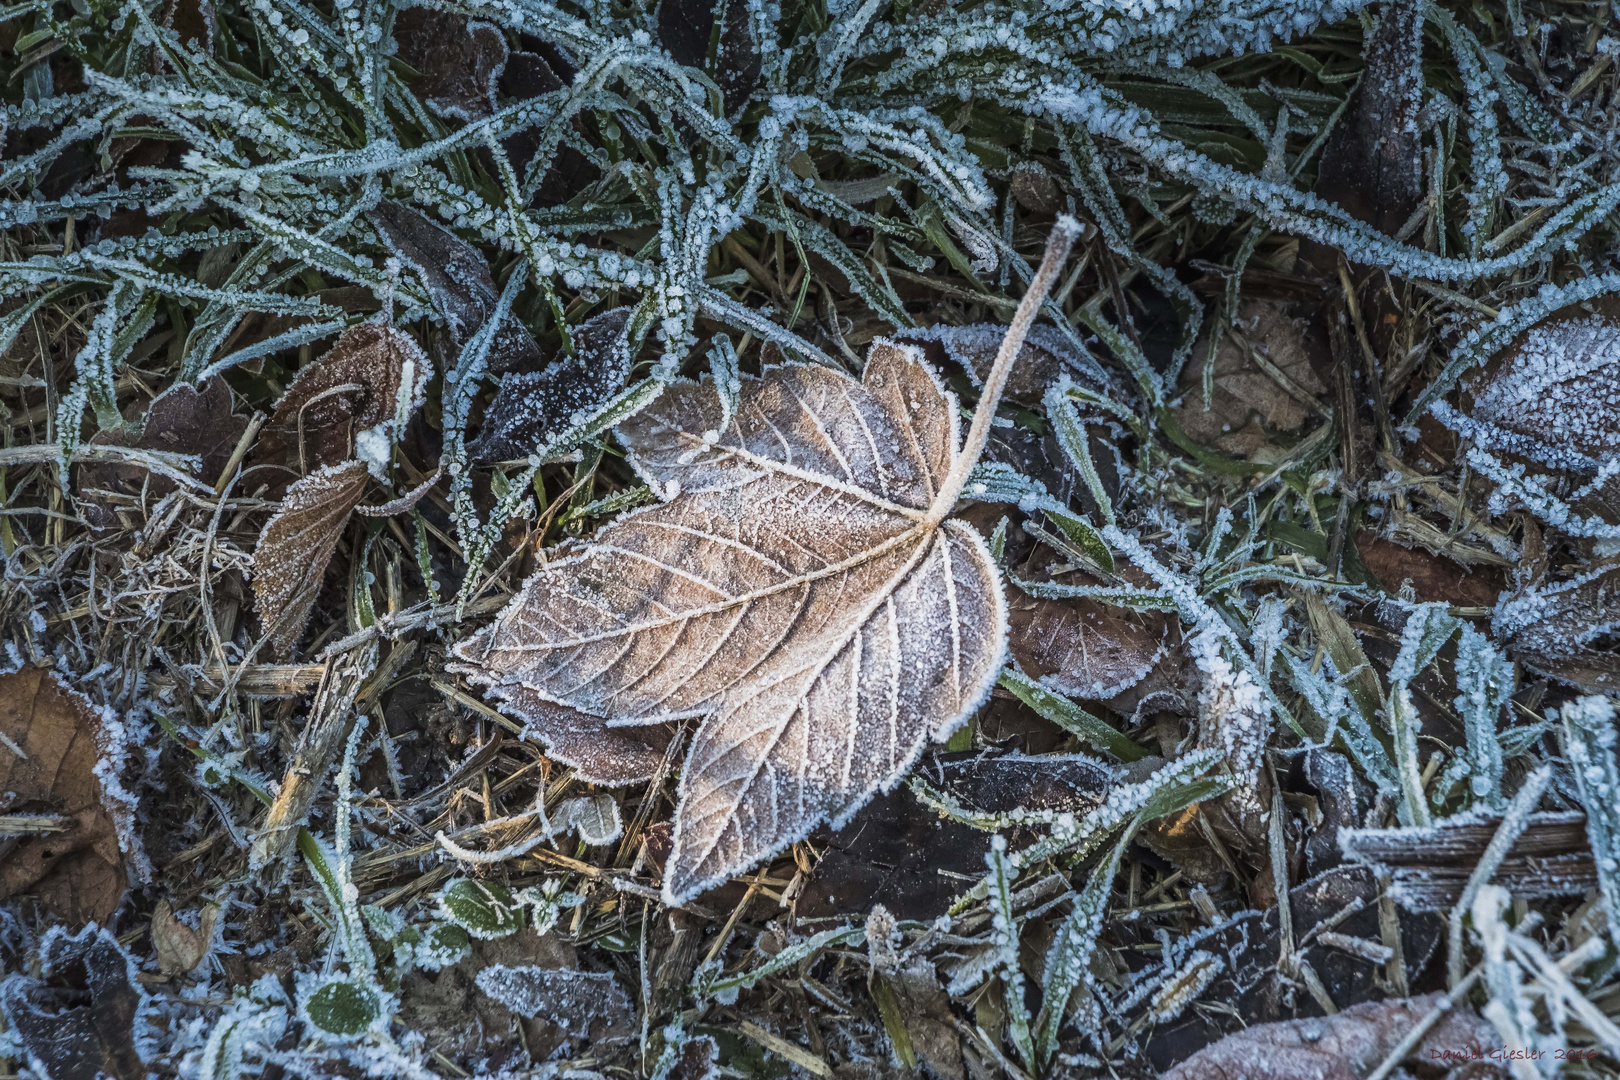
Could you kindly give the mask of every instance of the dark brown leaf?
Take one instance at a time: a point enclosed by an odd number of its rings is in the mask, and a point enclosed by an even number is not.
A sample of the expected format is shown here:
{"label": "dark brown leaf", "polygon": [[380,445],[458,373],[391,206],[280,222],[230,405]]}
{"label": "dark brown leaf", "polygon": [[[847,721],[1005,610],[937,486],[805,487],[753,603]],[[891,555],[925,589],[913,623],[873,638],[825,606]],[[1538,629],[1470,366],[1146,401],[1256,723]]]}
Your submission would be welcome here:
{"label": "dark brown leaf", "polygon": [[[1256,458],[1283,452],[1268,445],[1271,434],[1299,432],[1311,414],[1310,408],[1272,375],[1235,338],[1224,334],[1218,343],[1210,408],[1204,408],[1203,382],[1207,343],[1200,341],[1183,373],[1179,389],[1182,402],[1173,409],[1177,422],[1195,441],[1234,455]],[[1308,398],[1319,398],[1327,390],[1312,368],[1305,332],[1279,305],[1264,301],[1247,301],[1240,309],[1234,325],[1248,343]]]}
{"label": "dark brown leaf", "polygon": [[1107,701],[1139,684],[1166,654],[1167,626],[1162,616],[1144,615],[1086,600],[1038,598],[1016,593],[1009,597],[1009,650],[1023,672],[1055,690],[1073,698]]}
{"label": "dark brown leaf", "polygon": [[[708,70],[722,93],[725,114],[734,114],[759,81],[762,64],[761,56],[750,25],[747,0],[660,0],[657,15],[659,40],[678,63]],[[720,21],[718,44],[712,67],[707,62],[716,19]]]}
{"label": "dark brown leaf", "polygon": [[28,1056],[26,1063],[35,1066],[46,1080],[144,1080],[148,1072],[135,1040],[137,1022],[150,1022],[148,997],[136,986],[136,964],[106,929],[91,925],[74,935],[54,934],[43,941],[39,959],[43,983],[31,979],[10,981],[0,993],[0,1011]]}
{"label": "dark brown leaf", "polygon": [[288,489],[280,510],[264,526],[254,552],[253,586],[256,612],[271,637],[271,651],[278,656],[289,653],[303,633],[322,584],[325,572],[351,513],[365,492],[369,472],[364,462],[350,461],[322,468],[297,481]]}
{"label": "dark brown leaf", "polygon": [[624,307],[601,313],[573,329],[574,356],[558,355],[543,372],[517,372],[506,377],[486,415],[479,436],[467,449],[475,461],[485,462],[525,457],[602,406],[627,380],[632,363],[626,331],[630,308]]}
{"label": "dark brown leaf", "polygon": [[1613,649],[1610,634],[1620,618],[1620,568],[1610,565],[1558,583],[1524,587],[1503,596],[1492,618],[1493,633],[1506,644],[1510,653],[1532,671],[1578,687],[1598,691],[1613,691],[1620,682],[1620,653]]}
{"label": "dark brown leaf", "polygon": [[24,838],[8,851],[0,840],[0,900],[26,894],[37,896],[43,905],[71,925],[107,921],[118,908],[127,885],[115,814],[107,805],[96,768],[107,748],[107,737],[98,714],[87,698],[63,686],[53,674],[34,667],[0,676],[0,791],[8,792],[8,814],[60,815],[69,821],[68,831]]}
{"label": "dark brown leaf", "polygon": [[[1081,382],[1086,370],[1077,351],[1062,334],[1048,326],[1037,326],[1032,328],[1013,364],[1004,396],[1009,400],[1025,404],[1039,403],[1048,386],[1066,372]],[[894,340],[922,347],[934,365],[944,369],[946,360],[963,370],[976,386],[989,370],[1001,343],[1005,328],[995,324],[976,324],[961,326],[939,324],[931,327],[901,330],[893,335]]]}
{"label": "dark brown leaf", "polygon": [[608,728],[605,719],[547,701],[525,687],[513,687],[506,698],[513,712],[527,719],[522,736],[540,743],[555,760],[574,767],[583,782],[617,787],[650,779],[662,761],[671,737],[664,726]]}
{"label": "dark brown leaf", "polygon": [[[1164,1074],[1163,1080],[1360,1080],[1375,1068],[1422,1018],[1446,998],[1441,992],[1424,996],[1355,1005],[1333,1016],[1258,1025],[1232,1035],[1203,1050]],[[1430,1062],[1429,1049],[1486,1055],[1500,1043],[1494,1028],[1465,1006],[1451,1008],[1420,1042],[1406,1060]]]}
{"label": "dark brown leaf", "polygon": [[392,327],[361,323],[346,330],[327,353],[301,370],[278,402],[260,440],[259,460],[276,461],[303,473],[365,455],[372,440],[397,438],[400,429],[423,398],[433,366],[410,336]]}
{"label": "dark brown leaf", "polygon": [[[386,200],[367,215],[393,253],[422,277],[434,305],[446,321],[452,346],[458,351],[482,326],[496,306],[499,295],[487,261],[477,249],[410,206]],[[488,358],[488,370],[497,373],[539,365],[543,357],[531,333],[516,317],[508,317],[495,333]]]}
{"label": "dark brown leaf", "polygon": [[[149,404],[140,434],[101,430],[90,441],[95,445],[115,445],[194,455],[203,459],[198,479],[211,483],[218,479],[246,428],[246,420],[232,412],[232,394],[224,380],[217,377],[207,380],[199,390],[188,384],[175,384]],[[173,482],[136,467],[97,463],[78,467],[79,486],[83,493],[83,514],[92,527],[103,528],[116,524],[115,502],[101,491],[138,495],[144,483],[149,499],[156,500],[173,489]]]}
{"label": "dark brown leaf", "polygon": [[470,21],[465,15],[422,7],[409,7],[399,12],[394,27],[398,58],[422,75],[411,87],[420,99],[437,115],[465,121],[480,119],[493,113],[496,81],[507,61],[507,45],[499,29],[489,23]]}

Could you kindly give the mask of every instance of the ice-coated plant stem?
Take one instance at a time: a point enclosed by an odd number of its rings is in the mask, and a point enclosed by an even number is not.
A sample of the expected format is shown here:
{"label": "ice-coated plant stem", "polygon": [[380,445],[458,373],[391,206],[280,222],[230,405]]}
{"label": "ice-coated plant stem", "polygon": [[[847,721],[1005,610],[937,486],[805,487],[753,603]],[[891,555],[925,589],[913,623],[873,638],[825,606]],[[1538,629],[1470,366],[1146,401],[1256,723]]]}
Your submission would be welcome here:
{"label": "ice-coated plant stem", "polygon": [[1014,359],[1020,351],[1027,334],[1081,231],[1080,222],[1068,215],[1060,215],[1054,225],[1043,257],[1016,311],[984,383],[978,406],[962,449],[931,506],[926,521],[935,526],[949,515],[987,442],[991,426]]}

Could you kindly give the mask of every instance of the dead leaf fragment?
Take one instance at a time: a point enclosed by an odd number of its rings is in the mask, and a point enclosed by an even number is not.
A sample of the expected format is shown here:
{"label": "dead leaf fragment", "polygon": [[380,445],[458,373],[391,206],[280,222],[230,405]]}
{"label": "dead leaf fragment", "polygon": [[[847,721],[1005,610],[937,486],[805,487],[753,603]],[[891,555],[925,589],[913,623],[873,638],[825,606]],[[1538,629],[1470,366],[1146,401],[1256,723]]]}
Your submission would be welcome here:
{"label": "dead leaf fragment", "polygon": [[[99,431],[91,440],[92,445],[114,445],[192,455],[202,459],[198,479],[213,484],[225,467],[245,429],[247,420],[232,412],[232,393],[223,379],[214,376],[199,389],[185,383],[172,386],[150,402],[139,435],[118,431]],[[98,463],[78,467],[78,484],[84,495],[83,514],[92,527],[105,528],[116,524],[115,501],[101,492],[137,495],[145,488],[149,499],[155,501],[174,489],[173,482],[137,467]]]}
{"label": "dead leaf fragment", "polygon": [[422,7],[408,7],[395,18],[394,29],[398,58],[422,75],[411,88],[432,111],[441,116],[468,122],[493,113],[496,81],[507,61],[507,46],[500,29],[489,23],[470,20],[464,15]]}
{"label": "dead leaf fragment", "polygon": [[[421,277],[436,308],[446,321],[452,346],[458,350],[479,330],[497,304],[499,294],[487,262],[477,249],[410,206],[386,200],[367,216],[394,254]],[[509,317],[496,329],[488,359],[488,369],[495,373],[539,365],[543,355],[529,330],[516,318]]]}
{"label": "dead leaf fragment", "polygon": [[68,831],[0,842],[0,901],[26,894],[37,896],[43,905],[71,925],[108,921],[124,897],[126,878],[114,814],[105,803],[101,783],[95,771],[103,755],[105,735],[99,716],[86,698],[62,686],[54,674],[34,667],[0,676],[0,792],[5,792],[7,814],[60,815],[71,822]]}
{"label": "dead leaf fragment", "polygon": [[622,786],[651,779],[662,761],[671,736],[663,726],[609,728],[604,718],[546,700],[524,686],[514,685],[506,688],[503,698],[513,712],[527,721],[521,736],[543,744],[549,757],[574,767],[581,781],[606,786]]}
{"label": "dead leaf fragment", "polygon": [[[1310,415],[1309,407],[1289,391],[1229,334],[1221,337],[1215,359],[1214,381],[1209,410],[1204,409],[1203,376],[1207,347],[1200,343],[1186,367],[1180,385],[1181,403],[1173,409],[1176,421],[1196,441],[1234,455],[1251,456],[1265,447],[1270,432],[1294,433],[1302,428]],[[1246,342],[1307,397],[1315,399],[1327,391],[1311,367],[1306,339],[1300,327],[1274,303],[1252,299],[1242,306],[1234,323]]]}
{"label": "dead leaf fragment", "polygon": [[624,307],[600,313],[573,330],[574,356],[559,356],[542,372],[518,372],[507,376],[489,409],[478,437],[467,449],[475,461],[487,462],[527,456],[600,408],[627,380],[632,364],[626,330],[631,308]]}
{"label": "dead leaf fragment", "polygon": [[365,463],[353,460],[321,468],[297,481],[288,489],[280,510],[264,525],[254,552],[253,588],[257,615],[271,635],[271,648],[277,656],[289,653],[302,634],[322,584],[325,572],[352,511],[363,495],[370,474]]}
{"label": "dead leaf fragment", "polygon": [[708,67],[710,45],[717,16],[720,20],[718,40],[711,72],[715,83],[721,90],[726,114],[734,114],[758,82],[762,67],[762,58],[750,24],[749,5],[731,0],[661,0],[657,11],[658,39],[678,63],[702,69]]}
{"label": "dead leaf fragment", "polygon": [[492,964],[477,973],[476,984],[482,992],[519,1016],[546,1019],[564,1030],[570,1038],[600,1041],[621,1040],[631,1036],[633,1029],[634,1012],[628,996],[612,974],[548,968],[533,965],[515,966]]}
{"label": "dead leaf fragment", "polygon": [[[1004,395],[1007,400],[1028,404],[1039,402],[1050,384],[1066,373],[1078,377],[1086,371],[1078,351],[1064,336],[1052,327],[1042,325],[1032,327],[1012,367]],[[985,323],[959,326],[940,324],[926,328],[901,330],[893,337],[896,341],[923,347],[928,354],[928,360],[937,367],[946,359],[963,369],[973,383],[978,386],[991,367],[1005,332],[1003,325]]]}
{"label": "dead leaf fragment", "polygon": [[1528,586],[1502,596],[1492,618],[1492,632],[1505,643],[1513,656],[1534,672],[1579,687],[1599,691],[1612,691],[1620,682],[1620,655],[1608,645],[1611,629],[1620,618],[1620,569],[1609,565],[1565,581],[1539,586]]}
{"label": "dead leaf fragment", "polygon": [[839,827],[878,790],[892,786],[932,739],[943,739],[982,702],[1001,664],[1007,626],[1001,580],[984,542],[967,524],[931,518],[930,510],[960,450],[957,404],[913,349],[880,341],[872,349],[861,381],[827,367],[789,364],[744,379],[737,414],[723,428],[719,400],[709,383],[678,383],[617,431],[638,473],[668,501],[617,519],[578,555],[549,564],[532,577],[495,623],[456,649],[463,671],[504,699],[514,686],[619,724],[649,724],[703,716],[682,776],[673,850],[664,884],[671,902],[683,901],[809,834],[823,820]]}
{"label": "dead leaf fragment", "polygon": [[[1444,1001],[1446,994],[1437,993],[1419,997],[1358,1004],[1332,1016],[1261,1024],[1228,1036],[1164,1073],[1163,1080],[1360,1080],[1377,1066],[1421,1018]],[[1473,1053],[1483,1057],[1500,1042],[1494,1028],[1465,1006],[1450,1008],[1406,1059],[1430,1063],[1430,1050]],[[1497,1071],[1479,1076],[1505,1076],[1506,1072]]]}
{"label": "dead leaf fragment", "polygon": [[166,974],[173,976],[187,974],[196,969],[209,952],[218,908],[211,905],[205,906],[200,916],[199,927],[193,928],[184,922],[175,914],[169,901],[165,898],[159,901],[152,913],[150,935],[160,968]]}
{"label": "dead leaf fragment", "polygon": [[143,1080],[148,1073],[135,1036],[138,1023],[151,1022],[149,1000],[136,983],[136,964],[107,929],[90,924],[74,935],[51,930],[41,943],[39,961],[42,980],[18,976],[0,983],[0,1012],[26,1055],[26,1063],[44,1080]]}
{"label": "dead leaf fragment", "polygon": [[1038,598],[1019,593],[1009,598],[1009,649],[1023,672],[1064,695],[1080,699],[1109,700],[1140,683],[1166,654],[1166,621],[1161,617],[1143,615],[1091,601]]}
{"label": "dead leaf fragment", "polygon": [[328,352],[302,370],[279,400],[260,440],[259,459],[277,461],[305,473],[383,448],[369,445],[375,439],[395,438],[422,399],[433,366],[411,336],[387,325],[361,324],[348,328]]}

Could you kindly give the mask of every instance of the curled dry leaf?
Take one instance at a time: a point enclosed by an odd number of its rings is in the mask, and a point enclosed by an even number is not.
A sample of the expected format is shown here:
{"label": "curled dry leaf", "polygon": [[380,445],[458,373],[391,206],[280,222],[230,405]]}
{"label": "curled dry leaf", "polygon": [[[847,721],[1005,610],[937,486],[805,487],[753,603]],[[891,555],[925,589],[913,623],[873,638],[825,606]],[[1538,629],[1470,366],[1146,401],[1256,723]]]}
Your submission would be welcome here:
{"label": "curled dry leaf", "polygon": [[603,718],[546,700],[522,685],[507,686],[502,695],[512,711],[526,720],[522,736],[542,744],[553,759],[574,767],[581,781],[607,786],[621,786],[651,779],[662,761],[671,737],[664,726],[606,728]]}
{"label": "curled dry leaf", "polygon": [[[232,394],[224,380],[215,376],[198,388],[183,383],[172,386],[150,402],[139,435],[118,431],[100,431],[91,440],[92,445],[114,445],[192,455],[202,459],[198,478],[212,484],[224,469],[246,427],[246,420],[232,412]],[[82,513],[94,528],[105,528],[117,523],[115,508],[119,503],[103,492],[137,495],[144,489],[152,501],[172,491],[174,482],[137,467],[98,463],[78,467],[78,483],[84,499]]]}
{"label": "curled dry leaf", "polygon": [[126,876],[118,838],[118,806],[109,806],[98,771],[108,740],[98,713],[87,699],[62,685],[54,674],[33,667],[0,676],[0,790],[8,793],[7,813],[61,817],[67,830],[23,838],[10,848],[0,839],[0,900],[26,894],[37,896],[43,905],[71,925],[107,921],[117,909],[125,892]]}
{"label": "curled dry leaf", "polygon": [[507,61],[507,47],[501,31],[492,24],[470,20],[464,15],[422,7],[408,7],[395,18],[394,29],[398,58],[421,74],[411,88],[431,110],[441,116],[470,122],[493,113],[496,82]]}
{"label": "curled dry leaf", "polygon": [[259,459],[277,461],[303,473],[358,457],[372,464],[377,475],[386,463],[394,441],[425,396],[426,384],[432,373],[432,364],[410,336],[392,327],[362,323],[346,330],[326,354],[301,370],[279,401],[260,441]]}
{"label": "curled dry leaf", "polygon": [[631,309],[624,307],[600,313],[573,330],[573,357],[559,355],[545,371],[516,373],[507,376],[485,416],[483,429],[468,449],[474,460],[486,462],[527,456],[600,408],[612,394],[624,386],[632,365],[626,330]]}
{"label": "curled dry leaf", "polygon": [[570,798],[561,805],[553,816],[552,825],[555,832],[561,834],[576,832],[581,840],[589,846],[603,846],[616,840],[624,831],[618,806],[611,796],[603,793]]}
{"label": "curled dry leaf", "polygon": [[1611,565],[1553,584],[1526,587],[1502,596],[1493,615],[1492,630],[1519,661],[1534,672],[1575,686],[1598,691],[1613,691],[1620,682],[1620,654],[1603,646],[1620,618],[1620,568]]}
{"label": "curled dry leaf", "polygon": [[[433,304],[446,321],[452,346],[458,350],[479,330],[497,304],[499,294],[487,262],[478,250],[416,210],[399,202],[383,201],[368,217],[392,252],[423,279]],[[488,369],[496,373],[538,365],[543,357],[531,333],[519,320],[509,317],[495,332],[488,360]]]}
{"label": "curled dry leaf", "polygon": [[167,899],[159,900],[152,913],[150,935],[161,971],[171,976],[188,974],[198,966],[208,954],[219,909],[212,905],[205,905],[201,913],[198,928],[193,928],[178,917]]}
{"label": "curled dry leaf", "polygon": [[945,739],[987,696],[1005,651],[1006,615],[999,574],[981,537],[962,522],[941,521],[956,493],[945,489],[959,455],[958,406],[915,350],[880,341],[872,349],[861,381],[829,368],[787,364],[744,379],[736,414],[721,432],[720,403],[710,383],[674,383],[653,405],[618,429],[636,470],[667,502],[617,519],[580,554],[552,563],[533,576],[495,623],[456,649],[463,671],[509,701],[515,688],[624,725],[703,717],[682,776],[673,851],[666,868],[665,895],[681,902],[802,838],[824,820],[840,826],[878,790],[892,786],[932,739]]}
{"label": "curled dry leaf", "polygon": [[369,475],[366,463],[354,460],[321,468],[297,481],[288,489],[280,510],[264,525],[253,555],[253,584],[256,612],[271,637],[271,650],[280,656],[289,653],[302,634],[322,584],[324,573],[349,518],[364,492]]}
{"label": "curled dry leaf", "polygon": [[[1362,1080],[1399,1044],[1416,1023],[1445,999],[1444,993],[1354,1005],[1333,1016],[1260,1024],[1229,1036],[1193,1055],[1164,1074],[1163,1080]],[[1483,1061],[1500,1040],[1493,1027],[1464,1006],[1450,1008],[1413,1050],[1406,1060],[1431,1062],[1430,1050],[1477,1055]],[[1503,1070],[1473,1074],[1480,1078],[1508,1075]]]}

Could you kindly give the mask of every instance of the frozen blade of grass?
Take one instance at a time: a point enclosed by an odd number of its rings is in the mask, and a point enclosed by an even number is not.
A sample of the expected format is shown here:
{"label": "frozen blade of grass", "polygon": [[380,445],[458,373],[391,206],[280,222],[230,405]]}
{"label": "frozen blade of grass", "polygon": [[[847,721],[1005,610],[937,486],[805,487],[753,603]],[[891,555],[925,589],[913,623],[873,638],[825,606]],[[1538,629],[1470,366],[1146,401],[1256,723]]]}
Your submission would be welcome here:
{"label": "frozen blade of grass", "polygon": [[1465,973],[1463,919],[1475,906],[1475,902],[1529,822],[1530,817],[1552,778],[1552,767],[1543,765],[1528,776],[1504,812],[1498,828],[1470,876],[1459,899],[1451,911],[1448,924],[1448,967],[1449,985],[1455,987],[1461,983]]}
{"label": "frozen blade of grass", "polygon": [[1587,819],[1586,826],[1597,871],[1610,939],[1620,943],[1620,769],[1616,762],[1616,716],[1614,704],[1608,697],[1588,696],[1562,706],[1565,749]]}
{"label": "frozen blade of grass", "polygon": [[1038,1072],[1039,1064],[1031,1031],[1031,1022],[1024,996],[1024,981],[1019,955],[1019,921],[1012,904],[1013,884],[1018,872],[1007,857],[1005,838],[997,834],[992,840],[991,851],[985,856],[990,869],[988,899],[992,916],[991,939],[998,956],[998,965],[1007,1019],[1008,1037],[1031,1073]]}

